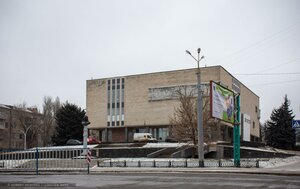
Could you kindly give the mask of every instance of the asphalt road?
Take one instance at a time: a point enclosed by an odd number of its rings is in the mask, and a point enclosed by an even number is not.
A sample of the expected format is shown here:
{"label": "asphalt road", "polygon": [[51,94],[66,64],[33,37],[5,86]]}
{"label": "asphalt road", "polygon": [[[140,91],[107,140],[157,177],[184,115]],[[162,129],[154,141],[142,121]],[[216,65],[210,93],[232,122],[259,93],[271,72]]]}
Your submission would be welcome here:
{"label": "asphalt road", "polygon": [[106,173],[108,174],[88,175],[8,175],[0,175],[0,189],[9,188],[9,189],[16,188],[20,189],[25,188],[69,188],[73,189],[82,188],[119,189],[156,189],[160,188],[165,189],[216,189],[253,188],[257,189],[274,188],[300,188],[300,176],[278,176],[274,175],[252,174],[211,173],[137,173]]}

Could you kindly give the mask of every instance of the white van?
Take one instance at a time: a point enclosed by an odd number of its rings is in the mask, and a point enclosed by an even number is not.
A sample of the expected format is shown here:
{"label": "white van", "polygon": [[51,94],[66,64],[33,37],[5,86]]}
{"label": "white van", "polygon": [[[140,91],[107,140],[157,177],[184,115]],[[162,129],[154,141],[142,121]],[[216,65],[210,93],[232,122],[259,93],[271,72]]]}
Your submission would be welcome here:
{"label": "white van", "polygon": [[148,133],[134,133],[133,138],[134,142],[157,142],[157,139],[152,136],[152,134]]}

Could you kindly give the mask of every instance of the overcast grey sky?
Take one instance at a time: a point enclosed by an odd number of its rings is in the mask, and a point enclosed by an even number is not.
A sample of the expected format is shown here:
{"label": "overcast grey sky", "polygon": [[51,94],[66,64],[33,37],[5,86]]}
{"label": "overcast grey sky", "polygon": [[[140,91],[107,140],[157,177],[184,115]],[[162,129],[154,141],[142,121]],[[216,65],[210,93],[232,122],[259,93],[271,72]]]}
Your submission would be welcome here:
{"label": "overcast grey sky", "polygon": [[[0,0],[0,103],[14,105],[26,101],[29,106],[36,105],[41,108],[43,96],[60,97],[61,101],[68,101],[85,108],[86,98],[86,79],[108,77],[191,68],[196,66],[196,62],[185,53],[186,48],[196,55],[196,48],[201,47],[204,58],[201,66],[221,65],[257,94],[260,98],[260,107],[262,111],[262,122],[269,118],[272,110],[280,106],[286,93],[291,101],[291,106],[297,118],[300,117],[300,0],[163,0],[101,0],[97,1],[89,0]],[[261,74],[259,75],[241,75],[243,74]]]}

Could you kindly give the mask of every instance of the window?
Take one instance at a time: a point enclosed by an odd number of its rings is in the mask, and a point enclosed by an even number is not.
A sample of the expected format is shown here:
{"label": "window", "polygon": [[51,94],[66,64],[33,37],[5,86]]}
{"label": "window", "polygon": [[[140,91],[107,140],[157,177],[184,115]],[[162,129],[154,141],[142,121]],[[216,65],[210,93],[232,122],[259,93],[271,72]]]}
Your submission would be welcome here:
{"label": "window", "polygon": [[255,122],[253,120],[253,130],[255,127]]}
{"label": "window", "polygon": [[258,110],[258,107],[256,105],[255,107],[255,111],[257,114]]}
{"label": "window", "polygon": [[120,89],[117,89],[117,102],[120,102]]}
{"label": "window", "polygon": [[23,134],[19,134],[19,139],[23,139]]}
{"label": "window", "polygon": [[110,90],[110,80],[108,80],[108,85],[107,83],[108,88],[107,86],[108,90]]}
{"label": "window", "polygon": [[124,89],[124,84],[125,82],[124,78],[122,78],[122,89]]}
{"label": "window", "polygon": [[115,90],[113,88],[112,93],[112,101],[114,104],[115,100]]}
{"label": "window", "polygon": [[120,89],[120,79],[117,79],[117,89]]}
{"label": "window", "polygon": [[0,121],[0,129],[4,129],[5,128],[5,124],[4,121]]}
{"label": "window", "polygon": [[108,80],[107,83],[108,87],[107,88],[107,115],[110,115],[110,105],[111,97],[110,99],[111,94],[110,85],[110,80]]}

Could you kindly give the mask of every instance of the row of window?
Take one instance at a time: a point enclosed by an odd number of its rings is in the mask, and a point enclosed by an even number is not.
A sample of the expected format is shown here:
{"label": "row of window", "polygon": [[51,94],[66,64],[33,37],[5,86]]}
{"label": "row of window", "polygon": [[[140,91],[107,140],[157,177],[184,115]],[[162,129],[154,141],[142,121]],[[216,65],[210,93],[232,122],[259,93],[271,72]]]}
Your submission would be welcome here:
{"label": "row of window", "polygon": [[[115,103],[113,102],[112,104],[108,103],[107,106],[108,110],[110,108],[116,108],[114,107],[120,108],[120,103],[119,102]],[[122,108],[124,108],[124,102],[122,102],[121,105]]]}
{"label": "row of window", "polygon": [[117,78],[115,79],[108,79],[107,82],[107,117],[108,115],[107,122],[107,126],[124,126],[124,97],[125,79],[123,78]]}
{"label": "row of window", "polygon": [[[113,121],[109,122],[108,120],[107,125],[107,126],[124,126],[124,121]],[[122,125],[120,125],[120,124],[121,124]]]}

